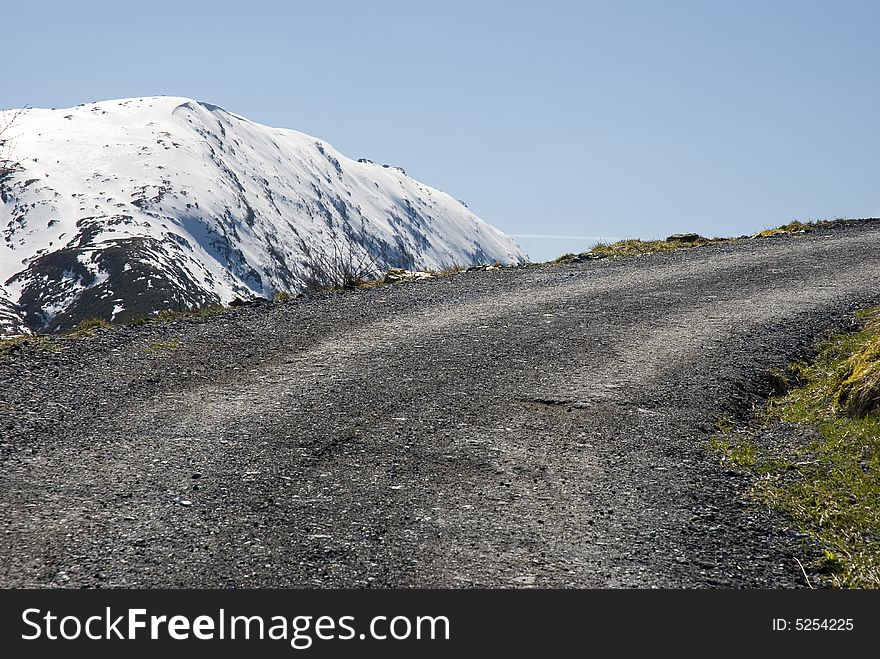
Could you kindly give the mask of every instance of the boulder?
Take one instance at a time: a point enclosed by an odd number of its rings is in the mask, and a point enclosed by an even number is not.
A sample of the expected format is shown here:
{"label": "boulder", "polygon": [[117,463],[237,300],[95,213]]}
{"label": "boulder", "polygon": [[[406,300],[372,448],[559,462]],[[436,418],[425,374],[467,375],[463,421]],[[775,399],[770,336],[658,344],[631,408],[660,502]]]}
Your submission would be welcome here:
{"label": "boulder", "polygon": [[667,237],[666,240],[668,242],[680,242],[689,243],[696,242],[702,240],[707,240],[699,234],[695,233],[681,233],[679,234],[673,234]]}
{"label": "boulder", "polygon": [[414,281],[433,278],[435,276],[429,272],[421,271],[412,271],[401,268],[392,268],[387,271],[382,283],[388,284]]}

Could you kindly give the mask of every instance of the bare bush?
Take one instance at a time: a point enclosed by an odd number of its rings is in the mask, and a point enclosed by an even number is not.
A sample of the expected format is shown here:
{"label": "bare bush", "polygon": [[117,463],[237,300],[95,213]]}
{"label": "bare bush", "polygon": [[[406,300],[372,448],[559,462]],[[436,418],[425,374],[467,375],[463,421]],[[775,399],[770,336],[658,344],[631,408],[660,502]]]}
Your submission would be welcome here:
{"label": "bare bush", "polygon": [[12,157],[12,150],[11,141],[9,135],[10,130],[20,115],[27,109],[26,107],[10,113],[5,117],[0,119],[0,180],[16,168],[17,164]]}
{"label": "bare bush", "polygon": [[343,244],[334,239],[331,249],[310,250],[310,260],[306,266],[306,271],[304,279],[307,289],[318,291],[356,288],[378,277],[382,270],[375,258],[367,250],[357,251],[354,244]]}

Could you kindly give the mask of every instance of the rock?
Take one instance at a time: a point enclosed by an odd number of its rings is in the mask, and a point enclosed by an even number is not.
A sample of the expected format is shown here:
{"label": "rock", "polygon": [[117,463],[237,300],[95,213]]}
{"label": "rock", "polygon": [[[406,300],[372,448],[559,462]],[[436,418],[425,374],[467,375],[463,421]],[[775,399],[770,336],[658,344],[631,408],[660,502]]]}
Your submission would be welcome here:
{"label": "rock", "polygon": [[673,234],[667,237],[666,240],[668,242],[680,242],[689,243],[696,242],[702,240],[707,240],[699,234],[695,233],[682,233],[680,234]]}
{"label": "rock", "polygon": [[433,278],[434,274],[423,271],[412,271],[401,268],[390,268],[383,279],[383,283],[388,284],[415,281]]}
{"label": "rock", "polygon": [[566,260],[566,262],[571,263],[581,263],[589,261],[602,259],[608,257],[608,254],[604,253],[582,252],[584,253],[577,254]]}
{"label": "rock", "polygon": [[259,306],[266,303],[268,301],[264,298],[255,296],[247,300],[243,300],[237,297],[232,300],[229,304],[230,307],[248,307]]}

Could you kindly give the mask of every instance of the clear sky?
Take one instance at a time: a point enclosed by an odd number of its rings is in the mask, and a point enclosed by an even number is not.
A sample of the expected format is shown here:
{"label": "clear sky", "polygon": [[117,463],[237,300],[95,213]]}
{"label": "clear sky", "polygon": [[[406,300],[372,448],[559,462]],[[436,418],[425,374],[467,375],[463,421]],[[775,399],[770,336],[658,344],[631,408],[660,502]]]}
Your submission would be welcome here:
{"label": "clear sky", "polygon": [[249,1],[4,2],[0,30],[4,53],[0,107],[60,107],[113,98],[166,94],[213,102],[260,123],[299,130],[323,138],[349,156],[403,166],[410,175],[466,201],[474,212],[513,235],[576,236],[580,239],[519,239],[536,260],[590,245],[590,237],[654,237],[689,229],[712,235],[741,234],[791,219],[880,216],[880,1],[597,2],[519,1]]}

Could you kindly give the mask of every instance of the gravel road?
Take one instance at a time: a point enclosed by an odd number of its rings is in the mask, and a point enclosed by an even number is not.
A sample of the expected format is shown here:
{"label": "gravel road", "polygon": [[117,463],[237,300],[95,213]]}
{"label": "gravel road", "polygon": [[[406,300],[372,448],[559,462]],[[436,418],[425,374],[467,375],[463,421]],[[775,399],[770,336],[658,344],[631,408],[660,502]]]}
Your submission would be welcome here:
{"label": "gravel road", "polygon": [[0,363],[0,586],[133,587],[802,587],[801,540],[780,517],[746,503],[747,478],[720,465],[705,449],[717,418],[746,419],[771,390],[767,372],[807,353],[829,330],[848,326],[856,309],[880,302],[880,220],[824,227],[811,235],[758,240],[627,259],[507,269],[236,309],[201,322],[180,321],[119,328],[88,339],[59,339],[22,349]]}

